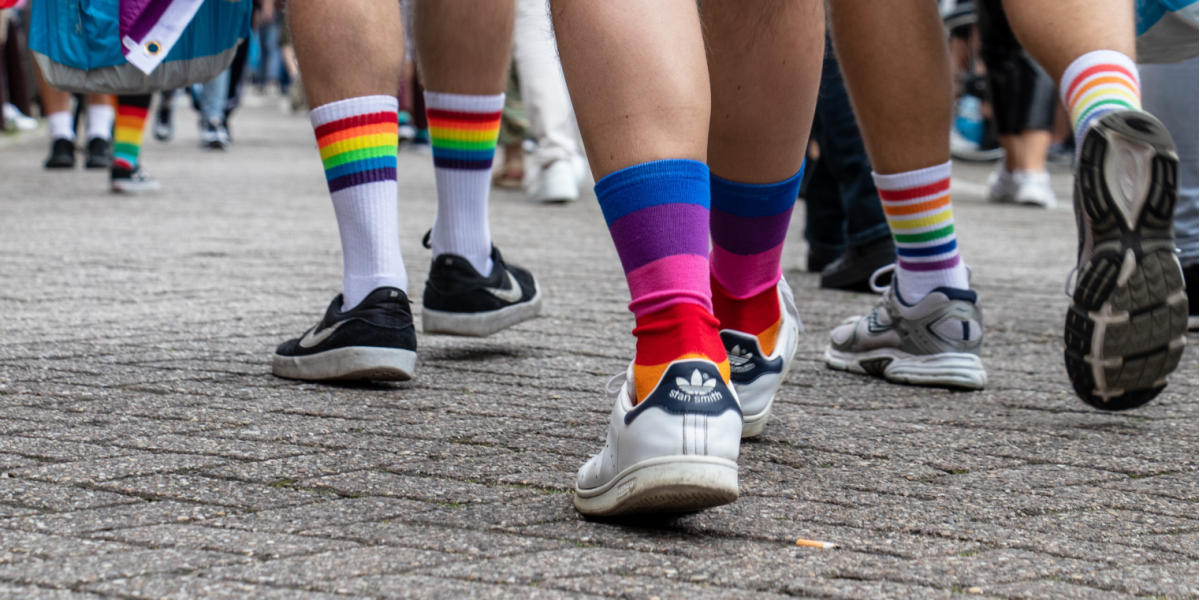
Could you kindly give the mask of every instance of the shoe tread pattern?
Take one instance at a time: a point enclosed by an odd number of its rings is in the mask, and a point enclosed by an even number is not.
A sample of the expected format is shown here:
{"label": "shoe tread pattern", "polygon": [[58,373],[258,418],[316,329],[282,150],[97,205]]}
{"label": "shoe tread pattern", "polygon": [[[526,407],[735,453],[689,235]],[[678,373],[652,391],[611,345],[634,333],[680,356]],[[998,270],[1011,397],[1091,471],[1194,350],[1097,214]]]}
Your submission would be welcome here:
{"label": "shoe tread pattern", "polygon": [[[1090,217],[1096,252],[1086,265],[1082,265],[1065,326],[1065,364],[1077,393],[1089,404],[1105,410],[1123,410],[1139,406],[1153,399],[1165,387],[1164,380],[1179,364],[1183,347],[1170,344],[1185,334],[1187,323],[1187,303],[1178,296],[1183,286],[1182,273],[1174,254],[1171,228],[1175,203],[1176,162],[1160,153],[1152,162],[1152,185],[1134,231],[1129,230],[1103,180],[1102,166],[1109,141],[1095,128],[1086,136],[1081,158],[1082,166],[1076,185],[1077,200]],[[1119,282],[1125,254],[1132,249],[1136,263],[1124,284]],[[1097,324],[1093,313],[1110,315],[1103,325],[1100,348],[1095,347]],[[1104,359],[1103,381],[1096,382],[1093,360]],[[1105,397],[1097,390],[1125,390],[1122,394]]]}

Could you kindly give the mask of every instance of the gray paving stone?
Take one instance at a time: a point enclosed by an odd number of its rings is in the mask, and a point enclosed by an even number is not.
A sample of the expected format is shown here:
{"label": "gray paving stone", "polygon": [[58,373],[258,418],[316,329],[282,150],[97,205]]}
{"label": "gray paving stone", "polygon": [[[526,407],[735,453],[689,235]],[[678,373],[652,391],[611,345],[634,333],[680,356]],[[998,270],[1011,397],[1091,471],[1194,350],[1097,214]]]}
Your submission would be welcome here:
{"label": "gray paving stone", "polygon": [[13,477],[67,484],[85,484],[129,477],[191,470],[225,464],[226,460],[215,457],[180,454],[167,455],[148,453],[140,453],[110,458],[63,463],[9,471],[9,475]]}
{"label": "gray paving stone", "polygon": [[230,564],[251,559],[229,555],[189,550],[157,549],[81,556],[37,561],[27,561],[7,566],[0,566],[0,578],[11,581],[55,587],[67,587],[107,580],[135,577],[152,573],[185,572],[216,565]]}
{"label": "gray paving stone", "polygon": [[98,600],[103,597],[93,594],[64,590],[4,584],[0,584],[0,598],[16,600],[21,599],[58,600]]}
{"label": "gray paving stone", "polygon": [[256,511],[287,506],[293,506],[325,501],[325,497],[315,493],[290,489],[283,486],[257,485],[234,481],[213,479],[197,475],[177,474],[131,478],[101,483],[100,487],[124,494],[167,500],[181,500]]}
{"label": "gray paving stone", "polygon": [[146,527],[131,528],[95,533],[93,537],[114,540],[145,547],[207,550],[270,559],[334,551],[357,547],[357,543],[346,540],[333,541],[278,533],[260,533],[233,529],[181,524],[172,524]]}
{"label": "gray paving stone", "polygon": [[132,527],[139,527],[167,523],[198,521],[223,517],[231,510],[224,507],[181,503],[169,501],[156,501],[133,503],[107,507],[54,514],[37,514],[0,520],[0,527],[57,534],[77,537],[90,532]]}
{"label": "gray paving stone", "polygon": [[[570,496],[575,471],[602,443],[611,405],[603,390],[607,377],[625,368],[635,348],[623,272],[594,200],[553,207],[532,204],[520,193],[494,191],[490,206],[495,241],[507,258],[536,272],[546,295],[543,317],[482,340],[420,335],[419,377],[406,383],[316,385],[270,376],[270,350],[310,327],[337,291],[341,266],[336,227],[307,118],[280,113],[253,94],[238,115],[238,144],[226,154],[199,153],[194,130],[181,127],[177,143],[144,147],[145,161],[165,187],[155,196],[114,197],[95,173],[43,171],[44,133],[0,146],[0,347],[0,597],[315,597],[338,594],[385,598],[957,598],[1197,598],[1200,467],[1197,336],[1188,334],[1181,367],[1161,396],[1138,410],[1104,414],[1077,401],[1061,369],[1062,283],[1074,260],[1071,210],[1027,211],[986,203],[978,192],[992,165],[955,164],[956,229],[984,305],[988,389],[971,393],[901,386],[825,368],[822,358],[829,328],[876,303],[876,295],[821,290],[817,275],[804,272],[803,204],[794,213],[782,265],[808,330],[765,433],[742,444],[739,501],[696,514],[592,522],[577,515]],[[434,182],[426,155],[399,154],[401,238],[414,297],[424,286],[430,254],[417,243],[435,217]],[[835,542],[836,551],[796,547],[797,537]],[[1052,185],[1069,198],[1072,174],[1055,170]]]}
{"label": "gray paving stone", "polygon": [[86,589],[110,596],[160,600],[181,600],[193,598],[247,598],[317,600],[347,599],[347,596],[287,588],[274,588],[267,586],[189,576],[182,577],[166,576],[152,576],[121,579],[86,585]]}

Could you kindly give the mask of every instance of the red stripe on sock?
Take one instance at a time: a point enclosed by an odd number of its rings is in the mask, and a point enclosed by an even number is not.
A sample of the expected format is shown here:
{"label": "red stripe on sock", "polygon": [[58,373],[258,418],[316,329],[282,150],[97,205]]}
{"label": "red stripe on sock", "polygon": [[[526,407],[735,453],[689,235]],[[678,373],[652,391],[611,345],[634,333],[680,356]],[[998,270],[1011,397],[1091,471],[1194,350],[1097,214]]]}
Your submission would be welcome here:
{"label": "red stripe on sock", "polygon": [[495,121],[500,119],[502,115],[502,111],[488,112],[473,112],[455,111],[427,108],[426,111],[428,119],[442,119],[463,122],[478,122]]}
{"label": "red stripe on sock", "polygon": [[715,278],[711,279],[714,313],[719,320],[719,329],[730,329],[752,335],[758,335],[778,323],[781,315],[777,288],[773,286],[757,295],[744,299],[734,299],[720,284]]}
{"label": "red stripe on sock", "polygon": [[947,192],[950,188],[950,179],[949,178],[927,185],[899,190],[890,190],[878,189],[879,197],[884,201],[899,201],[910,200],[938,193]]}
{"label": "red stripe on sock", "polygon": [[141,107],[125,105],[119,105],[117,109],[117,116],[125,116],[134,117],[143,120],[147,117],[148,109]]}
{"label": "red stripe on sock", "polygon": [[702,354],[718,364],[726,360],[726,354],[718,333],[719,321],[702,306],[685,302],[637,319],[637,326],[633,332],[637,340],[636,365],[657,365],[670,362],[688,354]]}
{"label": "red stripe on sock", "polygon": [[1065,95],[1068,100],[1072,99],[1076,89],[1080,83],[1092,75],[1101,72],[1108,72],[1113,71],[1122,73],[1129,77],[1132,82],[1137,82],[1139,79],[1122,66],[1110,63],[1095,65],[1084,70],[1072,80]]}
{"label": "red stripe on sock", "polygon": [[368,125],[386,123],[391,123],[398,124],[398,116],[396,112],[388,111],[357,115],[329,122],[315,128],[316,137],[319,139],[328,135],[344,129]]}

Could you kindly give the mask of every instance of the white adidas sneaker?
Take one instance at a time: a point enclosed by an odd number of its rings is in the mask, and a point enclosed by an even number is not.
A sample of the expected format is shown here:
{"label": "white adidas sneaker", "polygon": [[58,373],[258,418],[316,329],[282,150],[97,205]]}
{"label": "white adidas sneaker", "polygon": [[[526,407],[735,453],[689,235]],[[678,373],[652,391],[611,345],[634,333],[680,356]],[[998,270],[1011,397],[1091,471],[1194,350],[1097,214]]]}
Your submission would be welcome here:
{"label": "white adidas sneaker", "polygon": [[743,413],[743,424],[742,437],[751,437],[760,434],[768,421],[776,392],[788,373],[793,360],[802,326],[790,287],[782,277],[777,286],[782,318],[782,322],[775,347],[770,355],[765,355],[761,350],[757,336],[730,329],[721,329],[720,334],[730,363],[731,383],[740,401]]}
{"label": "white adidas sneaker", "polygon": [[576,508],[587,516],[614,516],[648,512],[689,512],[730,503],[738,498],[738,477],[737,460],[742,429],[742,414],[736,392],[725,384],[715,363],[701,359],[686,359],[670,363],[652,393],[634,407],[632,400],[632,366],[609,383],[620,382],[606,443],[601,452],[586,462],[578,473],[574,501]]}

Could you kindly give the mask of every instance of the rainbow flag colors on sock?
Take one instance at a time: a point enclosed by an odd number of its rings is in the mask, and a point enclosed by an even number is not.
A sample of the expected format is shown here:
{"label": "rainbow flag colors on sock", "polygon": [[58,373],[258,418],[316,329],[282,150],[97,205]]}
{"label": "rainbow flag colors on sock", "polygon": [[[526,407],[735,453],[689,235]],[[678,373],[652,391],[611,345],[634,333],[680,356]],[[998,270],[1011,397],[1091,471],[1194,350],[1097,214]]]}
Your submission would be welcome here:
{"label": "rainbow flag colors on sock", "polygon": [[1060,96],[1070,115],[1077,142],[1077,149],[1081,147],[1083,136],[1092,122],[1107,113],[1117,110],[1141,110],[1140,81],[1137,68],[1132,59],[1122,53],[1110,50],[1101,50],[1087,53],[1075,60],[1064,72],[1060,86]]}
{"label": "rainbow flag colors on sock", "polygon": [[909,303],[916,303],[936,287],[967,289],[969,284],[957,245],[950,194],[951,162],[941,165],[894,175],[873,174],[885,214],[894,239],[897,251],[898,286],[902,297]]}
{"label": "rainbow flag colors on sock", "polygon": [[803,175],[803,167],[791,178],[772,184],[745,184],[726,180],[715,176],[711,177],[711,216],[710,220],[712,243],[711,268],[714,315],[719,319],[721,329],[730,329],[758,337],[761,351],[768,356],[773,352],[782,317],[776,287],[781,275],[781,261],[783,246]]}
{"label": "rainbow flag colors on sock", "polygon": [[137,169],[141,143],[143,139],[144,127],[148,112],[150,96],[119,96],[113,136],[113,155],[112,166],[132,171]]}
{"label": "rainbow flag colors on sock", "polygon": [[382,111],[355,115],[329,122],[314,128],[330,192],[334,193],[354,186],[381,181],[395,181],[397,164],[398,120],[396,111]]}
{"label": "rainbow flag colors on sock", "polygon": [[492,165],[501,122],[501,111],[475,112],[464,110],[445,110],[429,107],[427,111],[435,167],[460,170],[489,171]]}
{"label": "rainbow flag colors on sock", "polygon": [[635,314],[637,346],[634,364],[634,381],[637,399],[645,398],[654,388],[670,362],[690,358],[702,358],[715,362],[728,383],[729,363],[718,333],[718,321],[712,315],[708,254],[710,188],[707,165],[693,160],[661,160],[634,166],[609,174],[596,184],[596,193],[625,272],[631,295],[630,310]]}

